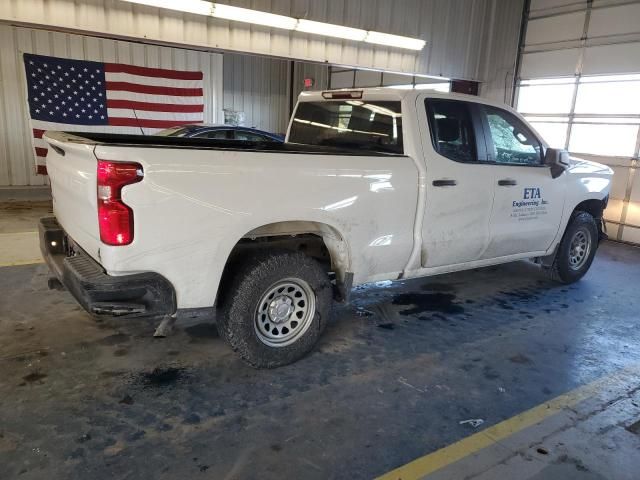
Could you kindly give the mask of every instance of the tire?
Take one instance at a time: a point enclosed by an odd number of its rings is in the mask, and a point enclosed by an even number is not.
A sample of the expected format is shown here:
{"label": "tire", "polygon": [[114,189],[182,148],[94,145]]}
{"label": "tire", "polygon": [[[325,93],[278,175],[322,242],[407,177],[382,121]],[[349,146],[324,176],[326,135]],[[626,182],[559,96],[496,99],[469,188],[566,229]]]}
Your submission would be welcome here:
{"label": "tire", "polygon": [[258,256],[244,262],[231,273],[232,279],[223,296],[217,315],[217,327],[220,335],[245,362],[256,368],[272,368],[293,363],[311,351],[322,334],[332,310],[332,287],[327,273],[317,261],[301,253],[277,252]]}
{"label": "tire", "polygon": [[597,224],[593,216],[586,212],[578,211],[572,215],[559,246],[551,269],[554,280],[567,284],[576,282],[586,274],[592,264],[598,245],[599,237]]}

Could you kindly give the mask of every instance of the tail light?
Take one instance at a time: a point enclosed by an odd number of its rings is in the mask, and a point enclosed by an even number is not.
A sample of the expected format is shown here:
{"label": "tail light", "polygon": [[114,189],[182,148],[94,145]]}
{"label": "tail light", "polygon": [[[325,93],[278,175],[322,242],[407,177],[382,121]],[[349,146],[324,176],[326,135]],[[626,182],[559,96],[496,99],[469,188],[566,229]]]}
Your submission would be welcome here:
{"label": "tail light", "polygon": [[130,244],[133,240],[133,210],[122,201],[121,192],[123,187],[141,181],[143,177],[142,165],[135,163],[129,163],[98,160],[97,173],[97,192],[98,218],[101,241],[106,244],[116,246]]}

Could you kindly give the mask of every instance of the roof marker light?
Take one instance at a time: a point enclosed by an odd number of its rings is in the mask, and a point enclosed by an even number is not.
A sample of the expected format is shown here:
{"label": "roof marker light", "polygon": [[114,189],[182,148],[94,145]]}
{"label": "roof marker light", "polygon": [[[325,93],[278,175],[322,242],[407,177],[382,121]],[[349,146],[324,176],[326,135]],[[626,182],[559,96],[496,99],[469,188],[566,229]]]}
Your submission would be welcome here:
{"label": "roof marker light", "polygon": [[321,96],[325,99],[361,99],[363,95],[363,90],[354,90],[352,91],[323,91]]}

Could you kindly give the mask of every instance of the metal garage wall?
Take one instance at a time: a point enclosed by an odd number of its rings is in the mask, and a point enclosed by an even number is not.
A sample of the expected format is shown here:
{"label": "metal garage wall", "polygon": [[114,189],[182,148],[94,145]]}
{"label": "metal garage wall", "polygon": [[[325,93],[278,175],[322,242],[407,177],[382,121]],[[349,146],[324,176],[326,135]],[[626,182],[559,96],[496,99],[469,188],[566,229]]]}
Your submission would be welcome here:
{"label": "metal garage wall", "polygon": [[428,42],[424,51],[418,52],[280,30],[128,3],[116,0],[3,0],[0,4],[0,19],[9,22],[52,26],[56,28],[180,45],[258,54],[297,60],[410,73],[432,74],[461,79],[495,81],[504,86],[504,69],[513,65],[516,54],[519,23],[523,0],[234,0],[229,4],[298,17],[397,34],[424,38]]}
{"label": "metal garage wall", "polygon": [[[521,47],[521,66],[519,77],[524,80],[557,77],[573,77],[579,80],[582,76],[602,75],[640,74],[640,0],[531,0],[524,43]],[[640,244],[640,176],[637,171],[640,166],[640,127],[637,134],[635,152],[632,157],[592,155],[580,153],[576,155],[609,165],[615,172],[609,207],[605,213],[611,238]],[[600,119],[604,125],[608,121],[635,125],[640,119],[640,111],[618,115],[595,114],[587,116]],[[575,93],[569,117],[569,133],[571,133],[571,124],[578,121],[575,113],[576,97]],[[567,136],[566,146],[571,142]]]}
{"label": "metal garage wall", "polygon": [[150,67],[202,70],[204,74],[205,121],[210,122],[222,121],[220,100],[222,96],[222,55],[212,53],[163,47],[41,30],[16,27],[0,24],[0,186],[15,185],[44,185],[47,177],[34,175],[34,162],[31,144],[31,133],[29,129],[22,53],[30,53],[99,61],[117,62]]}
{"label": "metal garage wall", "polygon": [[304,78],[314,79],[314,86],[309,90],[319,90],[326,89],[328,82],[328,66],[303,62],[295,62],[258,56],[235,54],[224,54],[224,79],[223,86],[224,96],[223,109],[245,112],[245,125],[276,133],[286,133],[291,109],[295,103],[300,92],[304,90]]}
{"label": "metal garage wall", "polygon": [[224,95],[223,108],[236,111],[243,111],[245,115],[245,126],[253,127],[276,133],[281,133],[286,131],[289,114],[288,109],[288,61],[255,56],[234,54],[224,54],[224,76],[223,87]]}

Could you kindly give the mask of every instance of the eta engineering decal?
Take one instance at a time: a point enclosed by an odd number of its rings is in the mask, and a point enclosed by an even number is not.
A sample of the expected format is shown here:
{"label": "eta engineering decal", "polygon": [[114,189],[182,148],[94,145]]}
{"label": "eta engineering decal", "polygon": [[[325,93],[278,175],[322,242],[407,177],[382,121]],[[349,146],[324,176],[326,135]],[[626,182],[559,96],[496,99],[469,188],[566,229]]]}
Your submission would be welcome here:
{"label": "eta engineering decal", "polygon": [[511,217],[520,221],[537,219],[541,215],[546,215],[548,202],[543,198],[541,190],[539,187],[531,187],[527,188],[524,188],[522,198],[512,202],[512,208]]}

